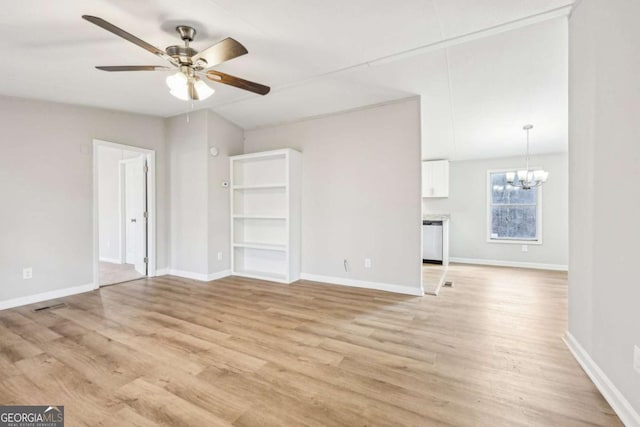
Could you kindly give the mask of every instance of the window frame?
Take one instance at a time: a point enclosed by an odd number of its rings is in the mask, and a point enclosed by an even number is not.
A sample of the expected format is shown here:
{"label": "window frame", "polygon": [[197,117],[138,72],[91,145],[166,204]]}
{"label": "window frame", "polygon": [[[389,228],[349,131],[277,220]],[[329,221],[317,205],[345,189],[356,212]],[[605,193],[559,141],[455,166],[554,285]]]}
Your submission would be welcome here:
{"label": "window frame", "polygon": [[[491,174],[512,172],[517,170],[520,168],[513,168],[511,169],[495,169],[487,170],[486,181],[486,238],[488,243],[509,244],[534,245],[543,245],[543,230],[542,203],[543,199],[542,194],[542,188],[544,185],[537,187],[536,214],[536,240],[500,238],[491,238],[492,224],[492,191]],[[532,167],[531,170],[540,169],[536,167]]]}

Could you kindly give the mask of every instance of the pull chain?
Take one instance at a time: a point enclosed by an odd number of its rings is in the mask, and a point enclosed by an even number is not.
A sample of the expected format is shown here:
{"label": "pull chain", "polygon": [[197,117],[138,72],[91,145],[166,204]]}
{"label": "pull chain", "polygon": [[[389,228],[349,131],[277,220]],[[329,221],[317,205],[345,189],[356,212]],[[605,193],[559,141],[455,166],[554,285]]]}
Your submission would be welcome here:
{"label": "pull chain", "polygon": [[526,167],[527,173],[529,170],[530,155],[529,152],[529,141],[530,143],[529,134],[530,131],[533,127],[533,125],[529,124],[523,127],[523,128],[526,132],[526,139],[527,143],[526,148]]}
{"label": "pull chain", "polygon": [[189,106],[189,107],[186,114],[186,122],[189,123],[190,123],[190,112],[194,110],[194,104],[193,100],[191,100]]}
{"label": "pull chain", "polygon": [[529,133],[530,129],[528,128],[526,129],[527,137],[527,149],[526,166],[526,170],[529,171]]}

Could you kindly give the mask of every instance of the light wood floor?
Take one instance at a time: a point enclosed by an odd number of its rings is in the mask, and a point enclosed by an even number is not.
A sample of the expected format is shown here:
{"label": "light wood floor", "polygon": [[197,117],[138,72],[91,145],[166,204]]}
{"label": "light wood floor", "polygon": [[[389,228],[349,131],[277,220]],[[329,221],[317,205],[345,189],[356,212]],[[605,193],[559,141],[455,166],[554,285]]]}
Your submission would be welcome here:
{"label": "light wood floor", "polygon": [[101,261],[99,264],[99,284],[102,286],[124,282],[138,279],[145,276],[136,271],[134,265],[130,264],[118,264]]}
{"label": "light wood floor", "polygon": [[447,267],[442,265],[423,263],[422,266],[422,283],[425,294],[432,295],[437,295],[441,289],[447,275]]}
{"label": "light wood floor", "polygon": [[167,276],[130,282],[63,299],[68,307],[35,313],[30,306],[0,312],[0,404],[64,404],[67,425],[142,426],[162,424],[204,426],[226,425],[321,426],[341,425],[352,426],[398,425],[507,426],[530,425],[549,426],[622,425],[560,340],[566,328],[567,283],[565,273],[451,265],[447,277],[455,282],[454,288],[443,288],[438,297],[411,297],[380,292],[302,282],[288,286],[236,278],[204,283]]}

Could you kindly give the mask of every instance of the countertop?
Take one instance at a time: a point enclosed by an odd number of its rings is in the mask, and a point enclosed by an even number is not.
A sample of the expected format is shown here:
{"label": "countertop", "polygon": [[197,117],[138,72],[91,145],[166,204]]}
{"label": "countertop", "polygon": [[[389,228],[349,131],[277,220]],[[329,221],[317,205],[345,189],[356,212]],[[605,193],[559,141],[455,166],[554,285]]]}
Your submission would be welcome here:
{"label": "countertop", "polygon": [[450,219],[450,214],[426,214],[422,216],[422,219],[428,221],[449,221]]}

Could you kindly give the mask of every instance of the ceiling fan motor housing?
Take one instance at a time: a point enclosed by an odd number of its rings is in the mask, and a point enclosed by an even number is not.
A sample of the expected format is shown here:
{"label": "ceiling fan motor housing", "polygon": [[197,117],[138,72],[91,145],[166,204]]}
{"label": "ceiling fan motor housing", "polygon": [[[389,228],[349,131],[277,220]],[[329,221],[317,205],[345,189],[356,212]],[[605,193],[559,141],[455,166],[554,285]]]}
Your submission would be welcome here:
{"label": "ceiling fan motor housing", "polygon": [[196,34],[196,30],[193,27],[181,25],[176,27],[176,31],[179,33],[182,40],[185,41],[192,42]]}
{"label": "ceiling fan motor housing", "polygon": [[179,34],[181,38],[185,43],[185,47],[174,45],[166,48],[166,53],[178,61],[182,65],[193,65],[200,69],[206,68],[207,64],[206,60],[199,58],[194,64],[191,58],[199,52],[190,47],[189,44],[194,38],[196,34],[196,30],[192,27],[188,26],[177,26],[176,30]]}
{"label": "ceiling fan motor housing", "polygon": [[198,52],[192,48],[183,46],[173,45],[175,46],[170,46],[166,48],[166,53],[173,58],[178,59],[182,63],[191,63],[190,58]]}

